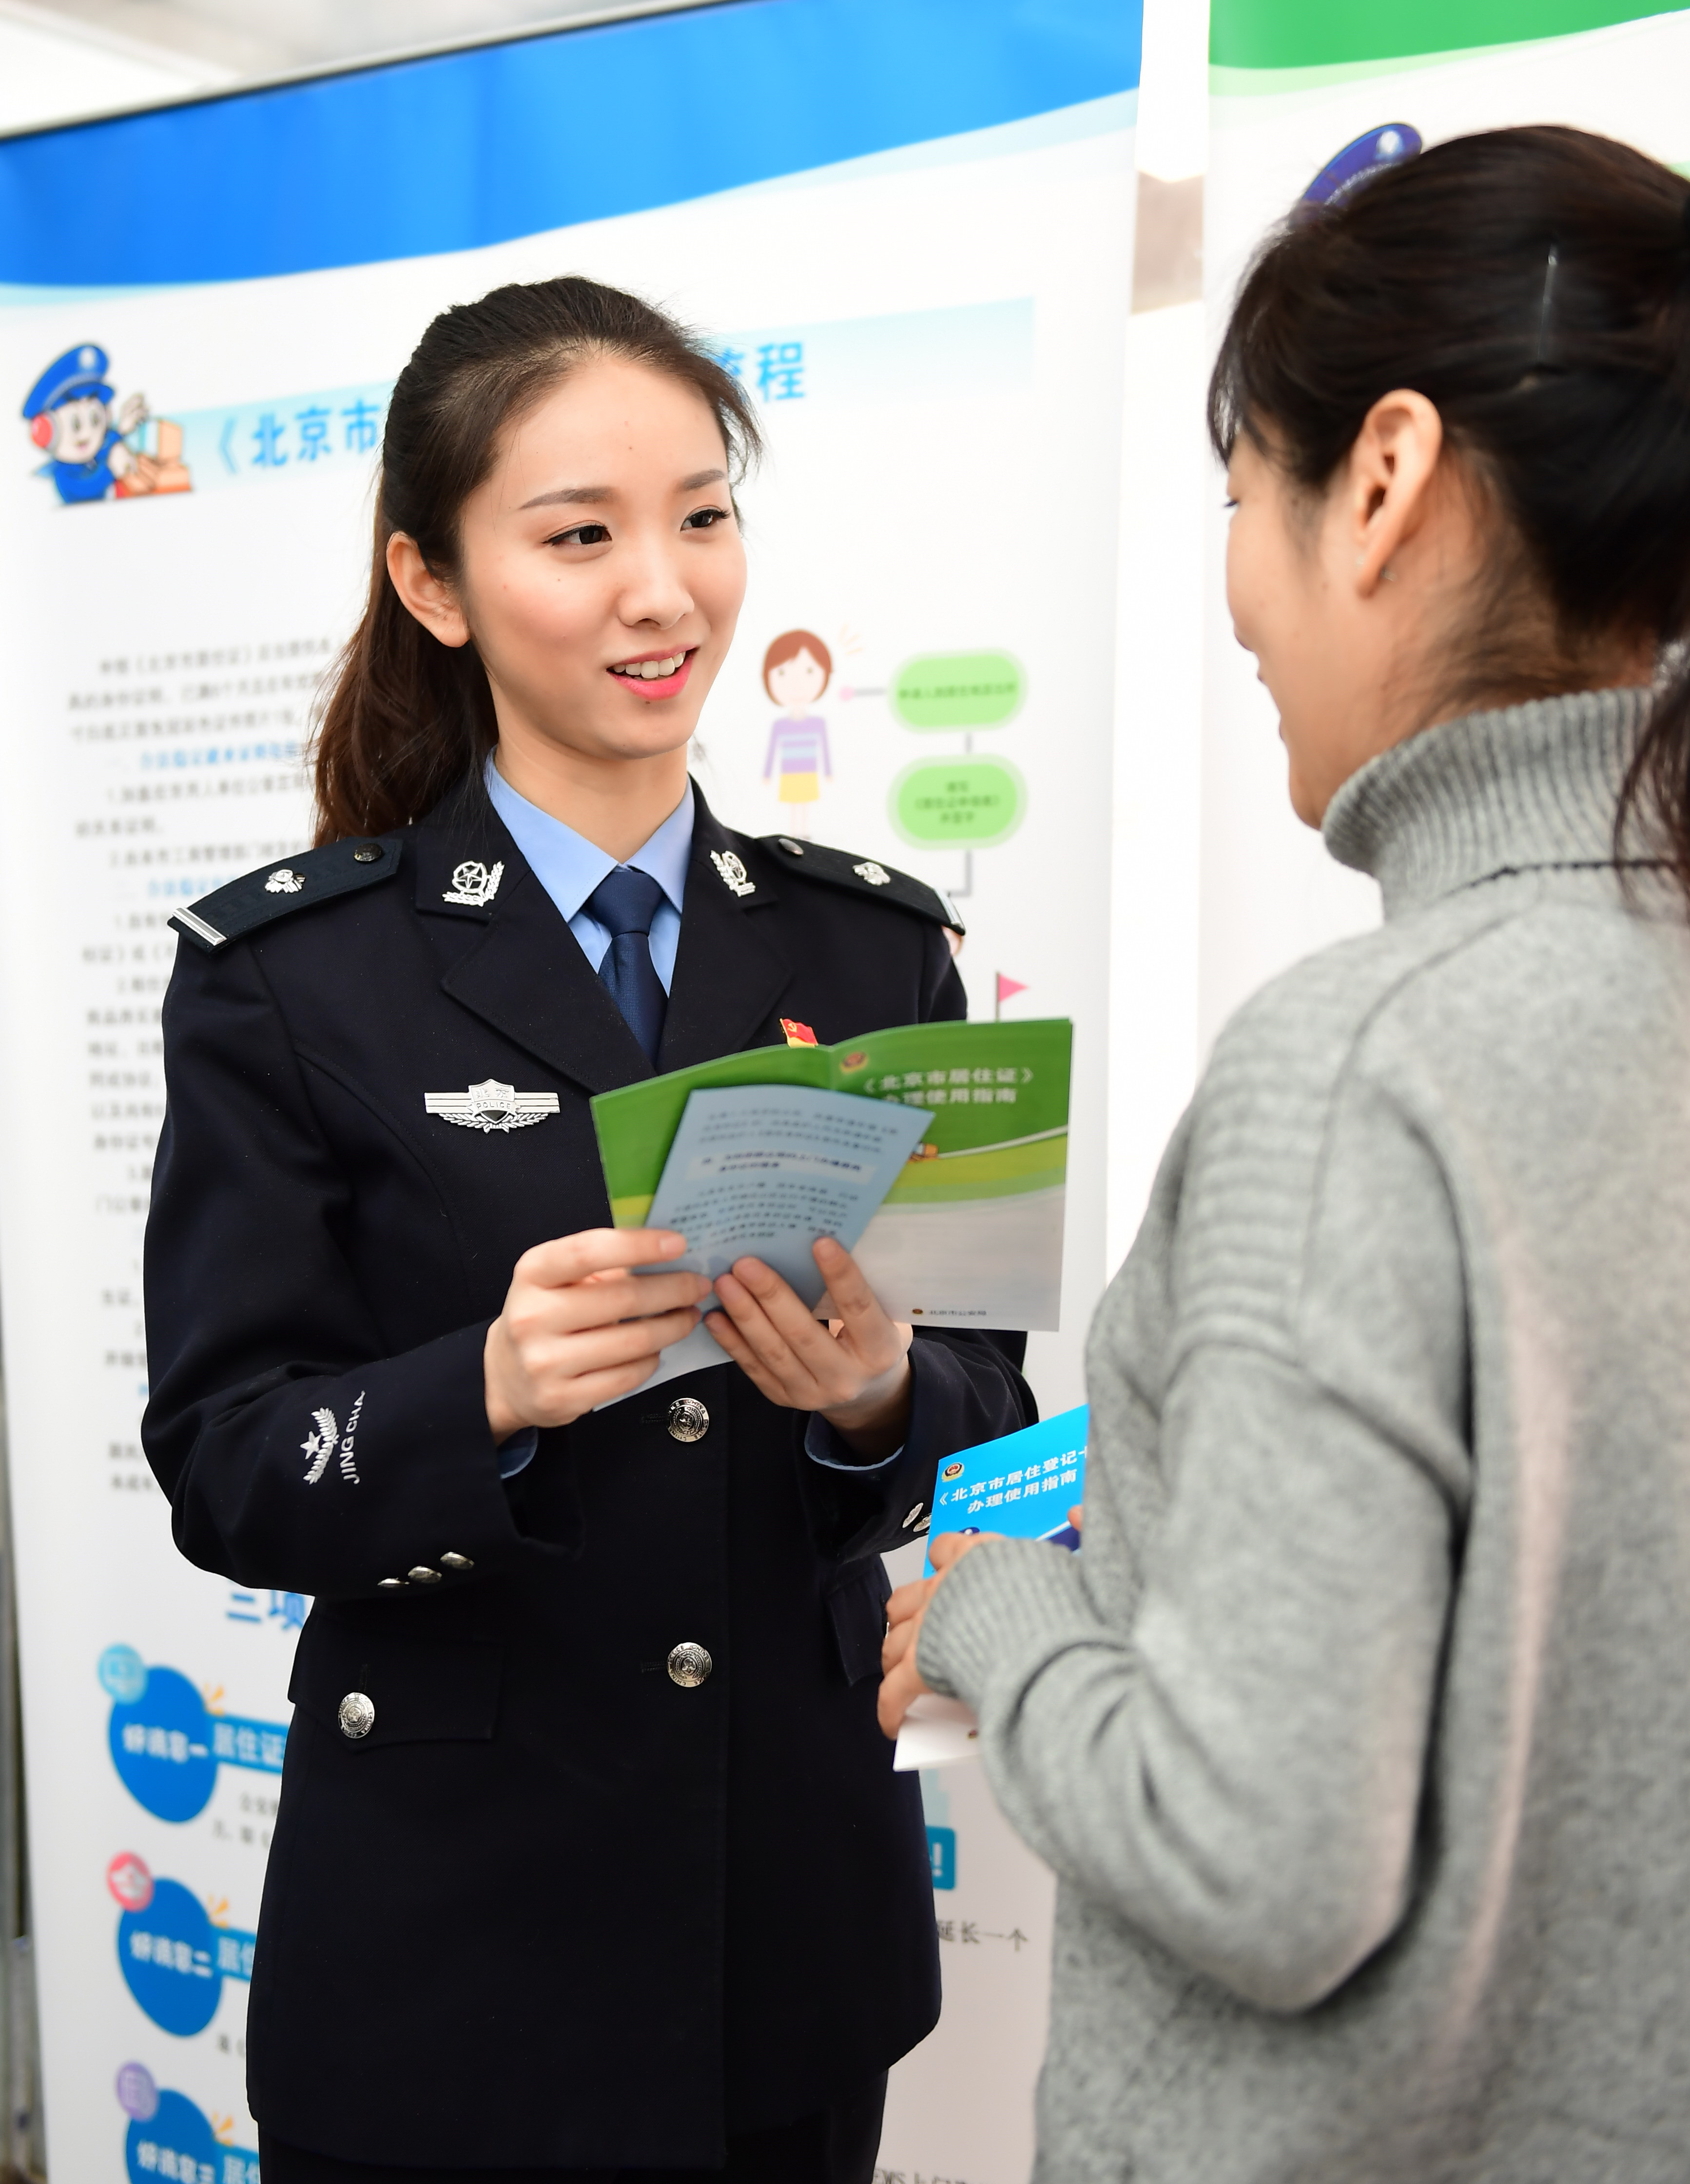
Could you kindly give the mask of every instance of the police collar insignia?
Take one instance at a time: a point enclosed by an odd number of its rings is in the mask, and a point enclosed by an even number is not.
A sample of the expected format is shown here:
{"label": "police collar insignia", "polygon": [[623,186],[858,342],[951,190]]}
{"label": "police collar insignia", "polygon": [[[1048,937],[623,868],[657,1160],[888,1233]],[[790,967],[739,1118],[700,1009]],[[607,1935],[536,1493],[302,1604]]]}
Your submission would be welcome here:
{"label": "police collar insignia", "polygon": [[518,1093],[512,1085],[491,1078],[470,1085],[464,1093],[425,1093],[425,1112],[445,1121],[487,1134],[505,1133],[535,1123],[560,1111],[556,1093]]}
{"label": "police collar insignia", "polygon": [[486,907],[496,896],[503,873],[503,861],[494,863],[490,868],[478,860],[467,860],[458,864],[452,873],[453,887],[443,893],[442,900],[447,904],[476,908]]}
{"label": "police collar insignia", "polygon": [[854,864],[852,868],[855,875],[873,886],[881,887],[891,884],[890,876],[881,865],[873,861],[864,861]]}
{"label": "police collar insignia", "polygon": [[264,883],[265,893],[293,894],[301,891],[305,884],[304,876],[285,866],[273,872]]}
{"label": "police collar insignia", "polygon": [[755,883],[750,880],[743,862],[737,853],[710,851],[712,862],[725,886],[737,897],[743,897],[755,891]]}

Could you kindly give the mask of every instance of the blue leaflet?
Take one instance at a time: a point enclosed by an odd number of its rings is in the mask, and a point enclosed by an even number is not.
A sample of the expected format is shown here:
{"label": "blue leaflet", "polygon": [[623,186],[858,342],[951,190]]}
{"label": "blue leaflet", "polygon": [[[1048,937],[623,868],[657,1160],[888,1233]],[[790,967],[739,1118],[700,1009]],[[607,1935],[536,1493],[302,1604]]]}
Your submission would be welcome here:
{"label": "blue leaflet", "polygon": [[[1018,1538],[1047,1540],[1071,1550],[1080,1545],[1079,1536],[1068,1524],[1068,1512],[1083,1499],[1088,1407],[1083,1405],[1013,1434],[981,1445],[942,1463],[938,1472],[930,1538],[946,1532],[984,1532]],[[933,1574],[930,1555],[923,1574]]]}

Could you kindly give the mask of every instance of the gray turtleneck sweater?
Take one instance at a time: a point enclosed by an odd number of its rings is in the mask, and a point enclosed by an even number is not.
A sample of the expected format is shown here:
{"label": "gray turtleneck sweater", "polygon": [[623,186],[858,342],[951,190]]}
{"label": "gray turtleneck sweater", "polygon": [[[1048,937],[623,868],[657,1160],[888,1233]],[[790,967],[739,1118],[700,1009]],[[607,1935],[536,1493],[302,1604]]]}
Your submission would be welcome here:
{"label": "gray turtleneck sweater", "polygon": [[1683,903],[1659,872],[1614,867],[1615,799],[1647,699],[1616,690],[1456,720],[1376,758],[1338,792],[1324,825],[1331,853],[1381,882],[1385,926],[1296,967],[1232,1021],[1164,1161],[1141,1234],[1098,1312],[1087,1353],[1092,1418],[1084,1553],[986,1542],[936,1592],[919,1646],[924,1674],[979,1709],[987,1767],[1006,1814],[1059,1876],[1052,2027],[1039,2096],[1038,2184],[1672,2184],[1690,2177],[1690,940]]}

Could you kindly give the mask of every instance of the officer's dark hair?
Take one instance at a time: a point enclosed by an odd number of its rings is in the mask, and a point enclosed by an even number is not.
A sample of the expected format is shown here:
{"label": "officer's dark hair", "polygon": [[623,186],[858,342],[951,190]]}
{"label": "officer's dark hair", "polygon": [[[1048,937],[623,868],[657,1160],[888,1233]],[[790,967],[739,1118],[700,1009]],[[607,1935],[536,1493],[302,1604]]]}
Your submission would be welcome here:
{"label": "officer's dark hair", "polygon": [[1627,638],[1658,647],[1657,696],[1622,798],[1616,845],[1634,819],[1688,892],[1690,886],[1690,185],[1672,170],[1624,144],[1565,127],[1530,126],[1453,139],[1380,175],[1331,209],[1299,208],[1261,248],[1245,277],[1210,380],[1208,422],[1216,453],[1228,461],[1240,432],[1306,497],[1325,493],[1377,399],[1396,387],[1418,390],[1439,410],[1448,447],[1487,526],[1487,573],[1448,654],[1430,717],[1589,686],[1597,651]]}
{"label": "officer's dark hair", "polygon": [[645,365],[694,388],[714,413],[736,479],[761,449],[757,422],[742,386],[676,321],[635,296],[576,276],[505,287],[441,314],[427,328],[393,388],[385,425],[369,594],[362,620],[336,664],[314,742],[318,843],[382,831],[416,820],[474,775],[497,738],[489,683],[472,643],[457,649],[443,644],[412,616],[395,592],[386,566],[388,540],[397,531],[414,539],[430,571],[450,581],[459,575],[459,521],[464,503],[490,473],[502,436],[585,359],[619,358]]}

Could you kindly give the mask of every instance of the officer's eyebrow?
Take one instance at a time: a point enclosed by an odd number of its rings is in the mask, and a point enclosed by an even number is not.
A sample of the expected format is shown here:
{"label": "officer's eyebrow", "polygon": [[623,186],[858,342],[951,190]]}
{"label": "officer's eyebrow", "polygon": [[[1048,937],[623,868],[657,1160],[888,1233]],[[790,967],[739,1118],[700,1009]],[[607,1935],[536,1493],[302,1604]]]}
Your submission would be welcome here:
{"label": "officer's eyebrow", "polygon": [[519,512],[541,506],[564,504],[598,504],[614,498],[613,490],[607,487],[581,487],[560,488],[536,496],[520,504]]}
{"label": "officer's eyebrow", "polygon": [[[573,488],[563,488],[536,496],[520,504],[519,512],[542,506],[569,504],[598,504],[615,498],[614,488],[586,486]],[[676,491],[688,493],[710,484],[725,481],[727,474],[723,468],[715,467],[692,474],[679,482]]]}

